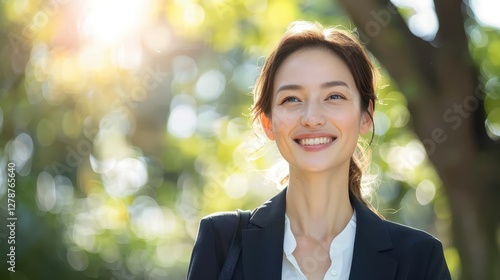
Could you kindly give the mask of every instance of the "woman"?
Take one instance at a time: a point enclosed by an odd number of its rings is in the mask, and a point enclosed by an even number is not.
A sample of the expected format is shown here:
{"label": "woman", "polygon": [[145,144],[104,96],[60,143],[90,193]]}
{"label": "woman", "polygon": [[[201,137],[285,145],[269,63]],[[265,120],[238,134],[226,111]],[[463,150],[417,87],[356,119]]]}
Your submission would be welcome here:
{"label": "woman", "polygon": [[[451,279],[444,257],[441,242],[424,232],[384,220],[377,215],[363,198],[360,189],[361,174],[360,157],[362,150],[357,149],[359,135],[370,132],[373,125],[373,114],[376,96],[375,89],[376,70],[361,45],[350,33],[334,28],[323,29],[322,25],[306,22],[296,22],[291,25],[265,63],[254,90],[253,116],[262,126],[268,138],[275,141],[280,152],[289,165],[288,186],[280,193],[253,211],[248,224],[241,232],[242,247],[232,279],[422,279]],[[204,218],[201,222],[188,273],[188,279],[217,279],[227,255],[237,219],[235,213],[219,213]]]}

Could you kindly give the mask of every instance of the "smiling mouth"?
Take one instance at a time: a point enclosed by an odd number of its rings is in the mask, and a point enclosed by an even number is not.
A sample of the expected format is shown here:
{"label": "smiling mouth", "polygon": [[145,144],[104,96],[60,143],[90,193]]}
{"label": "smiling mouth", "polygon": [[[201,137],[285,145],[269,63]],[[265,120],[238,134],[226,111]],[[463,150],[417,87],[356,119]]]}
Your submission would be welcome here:
{"label": "smiling mouth", "polygon": [[322,145],[325,144],[332,142],[336,140],[336,137],[317,137],[315,138],[309,138],[295,139],[296,142],[301,145],[306,146]]}

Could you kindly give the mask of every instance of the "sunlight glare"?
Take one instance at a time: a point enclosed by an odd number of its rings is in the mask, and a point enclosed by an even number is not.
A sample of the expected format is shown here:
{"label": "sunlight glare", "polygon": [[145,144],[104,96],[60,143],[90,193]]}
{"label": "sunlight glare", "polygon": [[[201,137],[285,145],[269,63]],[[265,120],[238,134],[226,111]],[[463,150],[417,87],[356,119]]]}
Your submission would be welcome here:
{"label": "sunlight glare", "polygon": [[105,44],[112,44],[124,40],[129,36],[139,31],[144,12],[148,1],[134,0],[87,0],[84,9],[86,13],[83,19],[82,26],[82,32],[84,36],[87,36],[100,43]]}

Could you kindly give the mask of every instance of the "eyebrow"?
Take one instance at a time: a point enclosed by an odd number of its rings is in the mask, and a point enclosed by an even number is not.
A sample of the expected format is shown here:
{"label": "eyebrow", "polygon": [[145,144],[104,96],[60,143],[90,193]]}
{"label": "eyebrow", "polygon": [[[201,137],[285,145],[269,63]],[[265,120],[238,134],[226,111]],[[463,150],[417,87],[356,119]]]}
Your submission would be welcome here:
{"label": "eyebrow", "polygon": [[[332,81],[330,81],[322,83],[320,86],[322,88],[328,88],[338,86],[343,86],[348,88],[349,89],[350,89],[349,85],[346,83],[342,81],[336,80]],[[298,90],[303,88],[302,86],[294,84],[287,84],[280,86],[277,91],[278,94],[280,91],[289,90]]]}

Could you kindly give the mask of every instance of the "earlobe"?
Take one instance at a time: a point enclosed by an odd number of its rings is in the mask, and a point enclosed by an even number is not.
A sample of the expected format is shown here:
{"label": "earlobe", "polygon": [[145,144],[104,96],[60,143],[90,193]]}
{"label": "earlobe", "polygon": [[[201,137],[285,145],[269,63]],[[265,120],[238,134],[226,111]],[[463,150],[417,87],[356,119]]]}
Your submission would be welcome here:
{"label": "earlobe", "polygon": [[266,135],[269,139],[274,141],[274,136],[272,127],[272,123],[270,119],[263,113],[262,113],[260,117],[261,124],[264,131]]}

